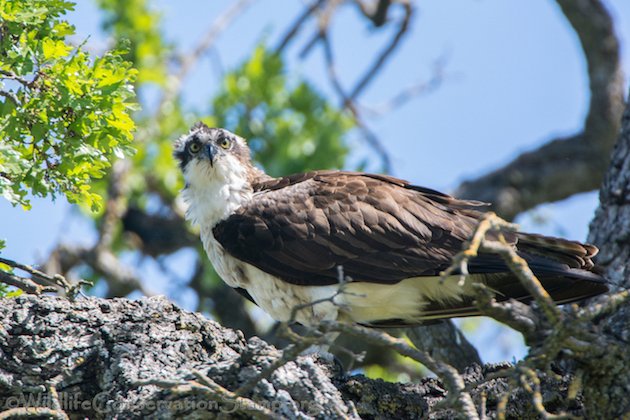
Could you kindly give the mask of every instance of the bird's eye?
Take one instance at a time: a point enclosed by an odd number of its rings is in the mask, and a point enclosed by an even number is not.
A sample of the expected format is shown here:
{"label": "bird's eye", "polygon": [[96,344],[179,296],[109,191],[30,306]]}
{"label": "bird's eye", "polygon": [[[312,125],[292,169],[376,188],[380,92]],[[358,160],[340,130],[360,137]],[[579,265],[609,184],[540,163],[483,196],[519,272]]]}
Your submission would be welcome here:
{"label": "bird's eye", "polygon": [[229,149],[230,145],[231,147],[231,142],[228,138],[224,138],[219,141],[219,146],[224,149]]}
{"label": "bird's eye", "polygon": [[189,149],[191,153],[197,153],[200,151],[201,147],[199,143],[195,142],[194,142],[189,145]]}

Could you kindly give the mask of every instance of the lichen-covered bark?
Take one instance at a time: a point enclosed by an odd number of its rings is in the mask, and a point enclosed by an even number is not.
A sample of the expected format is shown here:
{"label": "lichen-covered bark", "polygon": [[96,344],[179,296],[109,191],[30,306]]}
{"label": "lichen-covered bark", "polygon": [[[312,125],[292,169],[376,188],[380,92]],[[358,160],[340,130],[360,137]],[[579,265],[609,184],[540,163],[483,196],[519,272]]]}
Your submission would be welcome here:
{"label": "lichen-covered bark", "polygon": [[[611,163],[600,193],[600,205],[591,224],[589,240],[600,247],[598,263],[606,267],[606,275],[617,291],[630,289],[630,103],[626,108],[622,122],[621,134],[612,154]],[[590,412],[615,417],[630,413],[630,399],[627,392],[630,387],[630,305],[627,300],[619,306],[611,316],[602,320],[600,324],[603,332],[611,340],[616,344],[605,349],[601,359],[590,369],[585,372],[585,391],[590,395],[585,405]]]}
{"label": "lichen-covered bark", "polygon": [[[224,328],[200,315],[181,310],[161,296],[139,300],[87,298],[72,302],[60,297],[42,296],[24,296],[14,299],[0,300],[0,411],[27,405],[34,407],[51,406],[48,390],[52,384],[58,393],[61,407],[70,417],[111,418],[206,418],[210,417],[249,418],[246,408],[195,394],[172,393],[170,389],[152,385],[138,385],[150,381],[185,381],[193,379],[192,371],[201,371],[218,384],[232,391],[279,357],[279,351],[256,337],[246,340],[240,332]],[[448,395],[439,379],[428,378],[417,384],[394,384],[345,373],[333,362],[314,356],[303,356],[276,371],[269,380],[262,380],[246,397],[267,408],[276,416],[290,418],[449,418],[457,416],[457,410],[447,405],[435,406]],[[505,379],[485,379],[509,364],[469,368],[463,377],[471,386],[473,399],[480,407],[482,391],[487,393],[486,411],[491,417],[495,411],[498,396],[508,388]],[[566,409],[564,402],[570,377],[559,380],[543,378],[544,398],[548,407]],[[507,416],[535,416],[528,394],[514,391],[508,406]],[[575,402],[569,412],[581,414],[580,402]]]}
{"label": "lichen-covered bark", "polygon": [[[89,298],[72,303],[63,298],[27,296],[0,301],[0,408],[5,409],[13,408],[26,401],[35,406],[44,401],[48,384],[53,384],[60,395],[61,406],[71,415],[95,418],[111,418],[121,415],[126,418],[152,417],[156,418],[199,417],[231,411],[237,414],[241,411],[229,404],[219,404],[197,397],[169,396],[168,392],[154,385],[137,386],[138,381],[191,379],[192,370],[200,370],[220,384],[230,389],[254,375],[278,356],[279,351],[257,338],[245,340],[240,332],[224,328],[200,315],[180,310],[164,298],[150,298],[134,301],[123,299],[108,300]],[[335,372],[334,366],[311,357],[301,357],[277,371],[269,381],[264,380],[254,389],[252,399],[268,402],[276,413],[289,418],[305,418],[314,412],[328,417],[353,417],[352,406],[332,382]]]}

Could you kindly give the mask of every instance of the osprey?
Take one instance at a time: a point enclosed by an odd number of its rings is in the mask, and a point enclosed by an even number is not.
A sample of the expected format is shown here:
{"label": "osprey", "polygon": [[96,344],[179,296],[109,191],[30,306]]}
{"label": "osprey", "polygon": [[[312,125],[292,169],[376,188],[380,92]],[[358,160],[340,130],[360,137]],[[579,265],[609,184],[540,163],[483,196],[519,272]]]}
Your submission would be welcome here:
{"label": "osprey", "polygon": [[[339,320],[371,326],[407,326],[443,318],[478,315],[470,280],[460,284],[458,274],[441,280],[440,272],[446,269],[472,233],[483,215],[477,208],[484,203],[463,200],[389,176],[345,171],[317,171],[276,178],[271,177],[251,164],[249,149],[244,139],[226,130],[198,123],[175,143],[174,157],[178,160],[186,181],[183,197],[188,204],[187,219],[199,226],[203,246],[216,271],[223,280],[279,321],[289,321],[295,305],[306,305],[308,309],[297,312],[296,321],[311,325],[323,320]],[[558,305],[604,293],[607,289],[605,280],[595,272],[591,258],[598,252],[592,245],[532,234],[505,232],[506,239],[525,259]],[[526,301],[532,298],[499,257],[492,254],[481,254],[469,262],[469,274],[495,291],[499,301],[511,298]],[[339,294],[339,268],[351,279]]]}

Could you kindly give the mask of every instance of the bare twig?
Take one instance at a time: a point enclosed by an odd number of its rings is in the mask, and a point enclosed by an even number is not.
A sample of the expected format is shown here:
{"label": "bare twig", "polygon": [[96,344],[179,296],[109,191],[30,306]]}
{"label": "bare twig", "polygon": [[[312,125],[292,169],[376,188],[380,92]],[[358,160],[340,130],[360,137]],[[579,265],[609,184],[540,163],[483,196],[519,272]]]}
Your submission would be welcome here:
{"label": "bare twig", "polygon": [[362,78],[358,81],[348,97],[352,101],[356,100],[357,98],[374,79],[375,75],[379,72],[388,59],[398,46],[403,37],[407,32],[413,12],[413,8],[411,2],[407,0],[396,3],[402,5],[405,13],[399,25],[396,33],[392,39],[377,57],[374,62],[366,72]]}
{"label": "bare twig", "polygon": [[[300,57],[304,58],[319,41],[323,45],[325,62],[329,79],[344,108],[350,112],[365,141],[377,152],[381,159],[383,172],[391,172],[391,160],[387,151],[373,131],[369,128],[360,114],[360,106],[356,103],[356,99],[374,79],[399,45],[410,24],[413,12],[411,1],[403,0],[395,3],[401,5],[405,13],[398,25],[398,29],[384,49],[380,52],[348,95],[341,84],[335,70],[335,62],[330,42],[328,38],[328,31],[334,12],[343,2],[339,0],[315,1],[301,14],[285,35],[276,50],[278,52],[282,51],[298,32],[300,27],[312,14],[317,14],[319,29],[305,45],[300,53]],[[395,2],[381,1],[373,11],[366,5],[361,2],[356,2],[363,14],[373,20],[377,27],[384,24],[388,8]],[[398,95],[390,105],[395,106],[404,102],[425,88],[414,87]]]}
{"label": "bare twig", "polygon": [[322,42],[324,50],[324,55],[327,67],[328,75],[334,89],[342,101],[342,105],[350,111],[357,125],[363,134],[364,138],[368,143],[377,153],[381,159],[383,167],[383,171],[387,173],[391,172],[392,165],[389,153],[378,138],[363,121],[356,106],[345,92],[339,80],[336,72],[332,50],[327,34],[322,33]]}
{"label": "bare twig", "polygon": [[581,309],[578,315],[580,319],[587,321],[591,321],[614,312],[622,304],[630,299],[630,290],[622,290],[620,292],[607,296],[603,302],[598,302],[585,308]]}
{"label": "bare twig", "polygon": [[[444,279],[459,269],[462,274],[461,283],[468,273],[467,266],[469,259],[476,257],[480,251],[497,254],[502,257],[508,267],[517,277],[538,303],[552,325],[557,325],[562,318],[562,314],[553,301],[529,267],[526,261],[516,253],[515,249],[503,239],[502,231],[513,231],[517,229],[516,225],[507,222],[497,216],[491,212],[485,214],[473,233],[471,239],[464,244],[464,249],[454,257],[452,263],[440,276]],[[491,230],[499,232],[498,241],[490,241],[485,239],[487,233]],[[515,325],[521,324],[518,321]]]}
{"label": "bare twig", "polygon": [[316,0],[302,12],[287,31],[278,44],[274,51],[278,54],[281,54],[284,50],[299,32],[303,27],[305,22],[314,14],[316,10],[322,7],[326,0]]}
{"label": "bare twig", "polygon": [[326,36],[335,11],[344,2],[341,0],[328,0],[324,2],[321,7],[313,9],[317,16],[318,30],[313,35],[310,40],[306,42],[299,54],[299,58],[302,59],[306,58],[308,54],[312,51],[313,47]]}
{"label": "bare twig", "polygon": [[235,18],[242,14],[245,9],[253,3],[253,0],[240,0],[235,2],[214,21],[205,35],[191,53],[183,57],[178,72],[170,78],[169,86],[165,91],[158,108],[158,112],[163,112],[164,105],[171,102],[180,92],[183,81],[199,59],[203,56],[204,52],[211,48],[220,34],[228,27]]}
{"label": "bare twig", "polygon": [[361,112],[373,117],[378,117],[391,112],[396,109],[402,106],[411,100],[421,95],[428,94],[438,89],[444,82],[447,77],[445,69],[446,65],[446,57],[444,56],[436,60],[433,66],[431,77],[427,80],[412,85],[404,89],[392,97],[384,103],[371,106],[361,105]]}
{"label": "bare twig", "polygon": [[38,284],[27,278],[20,277],[6,272],[0,269],[0,282],[17,288],[27,293],[37,295],[48,292],[55,292],[57,289],[53,287],[42,286]]}
{"label": "bare twig", "polygon": [[147,296],[154,295],[142,282],[132,269],[121,262],[117,255],[113,253],[110,249],[101,247],[72,247],[64,245],[59,245],[51,253],[48,260],[45,264],[47,267],[65,272],[78,265],[83,263],[90,267],[93,271],[107,279],[108,291],[108,297],[115,297],[124,296],[136,290],[138,290]]}
{"label": "bare twig", "polygon": [[36,283],[31,280],[22,278],[0,270],[0,274],[2,281],[26,291],[27,293],[40,294],[44,292],[53,292],[57,290],[55,287],[58,287],[64,290],[71,300],[75,298],[82,286],[92,284],[84,280],[80,280],[73,284],[60,274],[49,275],[28,265],[23,264],[7,259],[0,257],[0,263],[2,263],[30,274],[34,280],[41,282],[46,285],[54,287],[39,287],[33,288],[32,285]]}
{"label": "bare twig", "polygon": [[562,314],[540,282],[531,270],[525,260],[517,254],[511,246],[504,242],[488,242],[483,243],[483,250],[489,252],[493,252],[500,255],[514,274],[516,275],[523,285],[534,298],[541,308],[552,325],[558,325],[563,316]]}
{"label": "bare twig", "polygon": [[198,394],[206,396],[215,401],[233,405],[234,412],[240,412],[251,416],[258,419],[272,419],[276,418],[273,412],[252,400],[251,399],[239,396],[220,385],[198,370],[192,372],[199,382],[191,380],[189,381],[177,381],[154,379],[137,381],[133,385],[138,386],[152,385],[167,389],[172,395],[184,396]]}
{"label": "bare twig", "polygon": [[511,220],[518,214],[542,203],[560,200],[580,192],[590,191],[599,188],[608,165],[611,150],[617,137],[623,106],[624,86],[620,62],[619,43],[612,18],[600,0],[584,1],[557,0],[561,8],[580,40],[587,63],[591,99],[583,131],[572,136],[553,139],[534,151],[523,153],[507,165],[479,178],[462,183],[453,194],[459,197],[476,199],[492,203],[496,212],[503,218]]}

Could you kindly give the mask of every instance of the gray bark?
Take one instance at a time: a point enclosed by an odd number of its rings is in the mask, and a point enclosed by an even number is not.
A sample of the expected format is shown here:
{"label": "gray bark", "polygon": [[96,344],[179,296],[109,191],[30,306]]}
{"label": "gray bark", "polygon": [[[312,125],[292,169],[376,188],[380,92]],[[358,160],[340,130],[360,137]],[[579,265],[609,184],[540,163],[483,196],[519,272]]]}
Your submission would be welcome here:
{"label": "gray bark", "polygon": [[[58,404],[70,417],[111,418],[165,418],[250,417],[246,407],[196,394],[174,393],[170,389],[154,385],[140,385],[149,381],[185,381],[194,379],[193,371],[200,371],[228,390],[234,390],[280,356],[279,350],[255,337],[246,340],[240,332],[225,328],[197,314],[183,311],[161,296],[139,300],[87,298],[72,302],[60,297],[42,296],[22,296],[17,298],[0,300],[0,411],[23,406],[55,408],[48,388],[53,385],[59,395]],[[445,399],[446,390],[438,379],[428,378],[416,384],[397,384],[369,379],[361,375],[349,376],[334,363],[318,356],[303,356],[279,369],[268,379],[263,379],[246,397],[271,410],[275,416],[292,418],[452,418],[457,412],[448,405],[437,408],[436,404]],[[480,405],[482,391],[489,391],[485,409],[490,416],[496,406],[498,391],[508,389],[504,379],[485,381],[486,376],[508,365],[469,368],[464,375],[464,381],[473,384],[473,400]],[[544,381],[546,404],[561,405],[570,377]],[[535,416],[525,392],[515,392],[510,401],[508,414],[512,416]],[[572,413],[580,414],[580,403],[575,403]]]}
{"label": "gray bark", "polygon": [[[630,287],[630,219],[630,103],[626,108],[623,118],[621,134],[612,154],[611,164],[600,192],[600,205],[590,226],[589,240],[600,247],[598,263],[606,268],[606,276],[613,284],[616,291],[627,291]],[[597,364],[597,369],[586,370],[585,392],[589,392],[587,407],[592,412],[601,412],[611,416],[629,415],[630,409],[630,399],[627,394],[630,383],[630,304],[626,301],[617,306],[613,314],[599,322],[607,341],[607,346],[603,351],[603,356]],[[599,301],[606,302],[601,297]]]}

